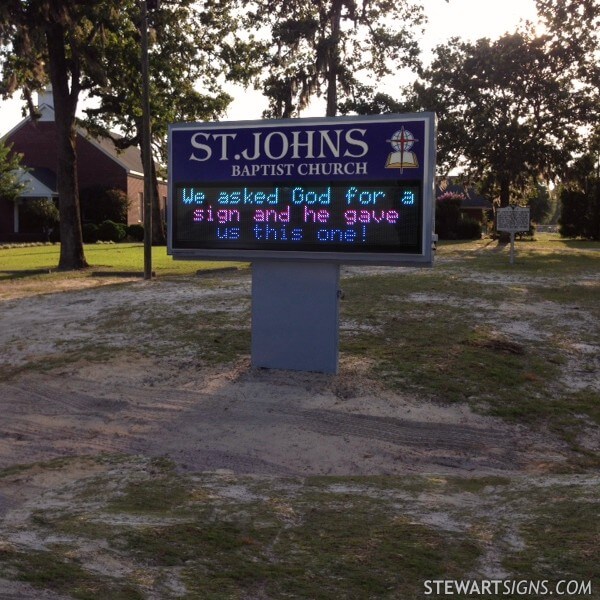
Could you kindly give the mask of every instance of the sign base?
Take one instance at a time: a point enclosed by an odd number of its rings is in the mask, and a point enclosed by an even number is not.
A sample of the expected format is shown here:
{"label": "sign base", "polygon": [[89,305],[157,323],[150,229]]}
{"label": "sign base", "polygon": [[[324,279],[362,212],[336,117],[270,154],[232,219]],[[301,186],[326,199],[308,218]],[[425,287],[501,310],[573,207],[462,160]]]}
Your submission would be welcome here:
{"label": "sign base", "polygon": [[253,367],[332,373],[338,373],[339,334],[339,265],[331,263],[272,261],[255,261],[252,266],[252,333],[251,350]]}

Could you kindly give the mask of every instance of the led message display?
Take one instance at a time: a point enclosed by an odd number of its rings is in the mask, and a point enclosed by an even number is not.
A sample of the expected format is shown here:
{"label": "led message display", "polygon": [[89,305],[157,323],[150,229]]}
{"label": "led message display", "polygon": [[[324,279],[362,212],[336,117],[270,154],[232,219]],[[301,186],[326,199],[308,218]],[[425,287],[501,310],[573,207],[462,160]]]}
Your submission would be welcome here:
{"label": "led message display", "polygon": [[431,262],[431,240],[433,216],[434,118],[432,114],[345,118],[174,125],[169,130],[169,253],[178,258],[217,258],[254,259],[264,257],[335,260],[353,262]]}
{"label": "led message display", "polygon": [[343,185],[306,185],[248,186],[238,187],[189,185],[176,187],[175,234],[181,247],[194,248],[293,250],[311,251],[316,250],[351,252],[416,252],[420,247],[421,223],[421,193],[419,184],[396,184],[366,185],[362,183],[351,183]]}

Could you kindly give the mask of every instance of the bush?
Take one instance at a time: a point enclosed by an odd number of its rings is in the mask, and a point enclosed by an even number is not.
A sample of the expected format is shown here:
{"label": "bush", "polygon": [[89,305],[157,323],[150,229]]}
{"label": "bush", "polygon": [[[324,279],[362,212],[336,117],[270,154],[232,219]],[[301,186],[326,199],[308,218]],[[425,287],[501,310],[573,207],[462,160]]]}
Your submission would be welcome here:
{"label": "bush", "polygon": [[92,223],[87,223],[83,225],[82,229],[83,243],[96,243],[98,240],[98,226]]}
{"label": "bush", "polygon": [[456,239],[463,240],[472,240],[481,238],[481,223],[475,219],[467,217],[457,222],[456,233]]}
{"label": "bush", "polygon": [[143,225],[138,224],[134,224],[127,227],[126,232],[127,237],[132,241],[139,242],[143,241],[144,237],[144,229]]}
{"label": "bush", "polygon": [[106,241],[119,242],[125,239],[126,235],[126,228],[124,224],[114,222],[110,220],[103,221],[98,228],[98,241]]}
{"label": "bush", "polygon": [[441,240],[457,239],[458,231],[458,224],[461,218],[460,208],[464,195],[452,192],[447,192],[437,197],[436,203],[436,232]]}
{"label": "bush", "polygon": [[40,233],[45,241],[50,241],[53,231],[58,229],[59,219],[59,211],[56,205],[51,199],[43,198],[37,198],[22,203],[21,213],[22,225],[23,230],[33,233]]}
{"label": "bush", "polygon": [[82,189],[80,193],[80,202],[82,218],[82,222],[90,222],[98,225],[105,221],[109,220],[118,223],[126,223],[129,203],[127,196],[124,192],[118,189],[111,189],[99,186],[95,186]]}
{"label": "bush", "polygon": [[596,181],[589,185],[587,192],[570,189],[563,189],[560,194],[561,210],[561,216],[559,220],[559,232],[562,237],[582,237],[595,240],[600,240],[600,182]]}

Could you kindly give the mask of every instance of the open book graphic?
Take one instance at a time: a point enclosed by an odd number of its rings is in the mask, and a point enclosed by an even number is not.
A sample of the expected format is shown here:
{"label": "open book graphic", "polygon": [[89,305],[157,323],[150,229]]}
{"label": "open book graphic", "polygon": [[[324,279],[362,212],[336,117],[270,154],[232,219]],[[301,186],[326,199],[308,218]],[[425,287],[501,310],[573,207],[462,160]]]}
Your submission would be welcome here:
{"label": "open book graphic", "polygon": [[418,168],[418,161],[415,153],[408,151],[401,152],[401,151],[389,153],[385,168],[397,168],[401,169],[406,168]]}

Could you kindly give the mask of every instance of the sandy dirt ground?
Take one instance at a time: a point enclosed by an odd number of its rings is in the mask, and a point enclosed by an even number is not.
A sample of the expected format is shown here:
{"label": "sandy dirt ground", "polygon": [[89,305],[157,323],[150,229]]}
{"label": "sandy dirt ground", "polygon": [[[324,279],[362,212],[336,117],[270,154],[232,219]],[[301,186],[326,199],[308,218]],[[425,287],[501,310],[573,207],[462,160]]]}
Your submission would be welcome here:
{"label": "sandy dirt ground", "polygon": [[[329,375],[253,369],[246,355],[225,366],[203,364],[182,349],[174,356],[136,351],[136,342],[141,347],[159,347],[164,342],[145,328],[138,341],[114,326],[104,334],[101,323],[131,306],[129,319],[135,321],[139,307],[152,308],[164,319],[192,313],[197,302],[207,311],[236,311],[248,318],[250,274],[223,274],[223,285],[200,286],[193,280],[160,280],[153,282],[107,278],[66,280],[49,293],[36,293],[24,282],[4,283],[0,289],[0,368],[14,375],[0,379],[0,469],[80,455],[122,454],[141,457],[169,457],[184,473],[218,472],[264,476],[445,474],[465,477],[491,475],[543,477],[559,470],[569,457],[570,448],[555,435],[478,414],[465,405],[446,405],[391,391],[368,375],[368,362],[342,356],[339,375]],[[2,531],[10,532],[10,543],[34,549],[45,544],[23,528],[44,498],[53,498],[63,489],[94,475],[94,469],[108,469],[82,459],[57,470],[28,471],[28,475],[4,478],[0,488],[0,555],[3,550]],[[552,305],[530,306],[532,321],[512,319],[524,307],[500,306],[498,327],[507,333],[525,338],[543,335],[531,323],[545,315],[553,319],[570,319],[567,313],[552,314]],[[25,583],[0,579],[1,600],[67,600],[63,595],[38,590]],[[569,360],[564,376],[574,385],[599,385],[596,373],[579,369],[576,357],[595,352],[593,345],[567,348]],[[85,358],[54,362],[61,354],[98,343],[111,346],[116,352],[99,360]],[[498,576],[498,557],[492,552],[487,575]],[[118,572],[119,565],[101,565],[106,573]],[[588,443],[597,450],[598,440],[596,431]],[[580,328],[594,326],[577,315]],[[96,562],[102,554],[97,548],[89,550]],[[415,294],[414,301],[433,301]],[[476,310],[489,312],[490,307],[479,305]]]}
{"label": "sandy dirt ground", "polygon": [[[438,472],[461,474],[541,472],[563,462],[567,451],[561,441],[523,427],[476,414],[464,405],[441,405],[389,391],[364,375],[367,365],[342,356],[339,375],[329,375],[252,369],[247,357],[225,368],[201,366],[197,362],[166,358],[152,359],[130,351],[101,361],[80,361],[45,372],[36,369],[20,371],[19,376],[0,382],[0,413],[3,417],[0,438],[0,467],[73,455],[118,452],[170,457],[184,469],[200,471],[228,468],[236,472],[281,475],[333,474],[354,475]],[[0,334],[0,347],[11,350],[2,357],[3,366],[16,369],[71,346],[95,340],[98,319],[120,306],[148,306],[159,298],[162,306],[174,306],[193,297],[218,308],[239,296],[249,303],[250,275],[230,277],[225,287],[209,286],[201,293],[196,283],[182,281],[126,282],[118,286],[104,286],[22,297],[18,286],[4,288]],[[111,344],[119,346],[118,334],[111,333]],[[160,344],[160,340],[145,339],[140,344]],[[124,336],[122,343],[131,347],[131,340]]]}

